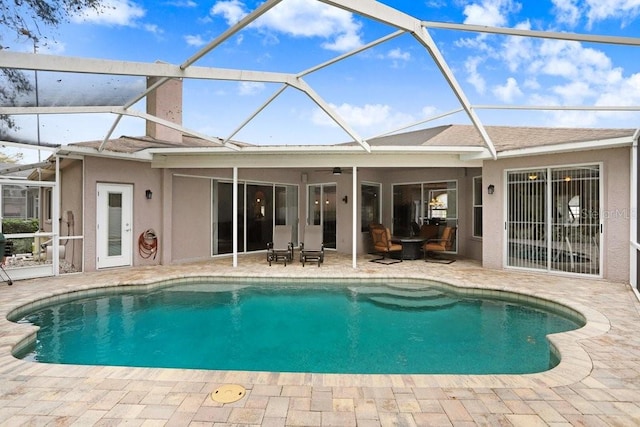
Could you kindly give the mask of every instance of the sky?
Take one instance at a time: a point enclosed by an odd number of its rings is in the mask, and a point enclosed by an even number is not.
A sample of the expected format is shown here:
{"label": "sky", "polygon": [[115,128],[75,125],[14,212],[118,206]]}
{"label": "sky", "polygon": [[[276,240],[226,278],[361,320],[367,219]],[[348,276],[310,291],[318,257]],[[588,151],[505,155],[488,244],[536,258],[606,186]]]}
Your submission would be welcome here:
{"label": "sky", "polygon": [[[640,66],[637,47],[526,38],[429,28],[429,32],[469,102],[474,105],[559,106],[640,106]],[[465,113],[448,114],[461,106],[429,52],[413,37],[405,34],[303,78],[364,139],[399,129],[411,130],[453,123],[471,123]],[[92,58],[180,64],[262,3],[251,0],[196,1],[192,0],[105,0],[103,13],[83,13],[41,38],[38,53]],[[394,32],[395,28],[314,0],[284,0],[279,5],[195,63],[199,66],[297,73]],[[380,2],[422,20],[524,29],[631,37],[640,37],[640,0],[385,0]],[[226,138],[279,89],[279,85],[246,82],[184,81],[183,125],[202,134]],[[340,143],[351,139],[304,94],[290,87],[233,138],[258,145],[282,144],[295,145]],[[145,88],[140,78],[67,75],[39,72],[39,104],[123,103]],[[640,113],[626,112],[475,110],[484,125],[632,128],[638,127]],[[39,116],[40,141],[61,144],[104,138],[116,117],[106,115]],[[17,139],[37,140],[37,118],[20,116]],[[122,120],[112,136],[144,134],[144,121],[128,118]],[[33,51],[33,44],[14,35],[2,34],[3,44],[14,51]],[[141,112],[146,108],[142,102],[134,107]],[[427,120],[418,126],[406,127]]]}

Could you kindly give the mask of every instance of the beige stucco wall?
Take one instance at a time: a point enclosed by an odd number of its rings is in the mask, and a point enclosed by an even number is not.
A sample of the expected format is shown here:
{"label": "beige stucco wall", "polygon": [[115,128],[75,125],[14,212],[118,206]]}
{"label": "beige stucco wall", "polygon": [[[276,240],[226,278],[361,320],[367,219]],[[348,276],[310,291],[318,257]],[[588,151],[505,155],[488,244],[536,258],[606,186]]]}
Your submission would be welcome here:
{"label": "beige stucco wall", "polygon": [[[80,269],[82,266],[82,252],[84,244],[83,240],[69,240],[64,238],[67,236],[81,236],[83,232],[83,196],[82,192],[83,174],[83,162],[79,160],[63,160],[70,163],[61,171],[60,179],[61,183],[60,189],[60,199],[61,203],[60,218],[60,244],[65,246],[65,260]],[[72,212],[73,220],[70,224],[68,212]]]}
{"label": "beige stucco wall", "polygon": [[[610,280],[625,282],[629,282],[629,257],[630,183],[630,148],[617,148],[613,149],[565,153],[552,155],[524,157],[494,161],[485,161],[483,167],[483,184],[485,191],[483,202],[483,225],[484,237],[483,266],[490,268],[502,269],[504,265],[503,253],[504,243],[504,207],[506,200],[504,189],[505,171],[509,169],[532,168],[554,166],[569,166],[577,164],[594,163],[602,163],[601,177],[603,184],[603,204],[602,208],[603,222],[603,277]],[[495,185],[495,194],[486,195],[486,187],[490,184]]]}
{"label": "beige stucco wall", "polygon": [[[233,175],[230,168],[218,169],[179,169],[162,171],[162,187],[164,193],[162,227],[164,239],[160,238],[163,263],[178,262],[209,258],[211,251],[211,199],[210,178],[231,180]],[[354,197],[351,173],[347,172],[335,177],[327,170],[254,169],[241,167],[238,172],[238,180],[260,183],[275,183],[291,185],[298,185],[299,215],[299,240],[304,240],[304,226],[307,220],[307,186],[314,184],[336,184],[337,252],[350,253],[352,249],[352,225]],[[471,200],[472,178],[481,174],[479,169],[456,169],[435,168],[409,171],[387,172],[383,169],[370,169],[358,170],[358,190],[362,182],[377,183],[386,182],[382,189],[384,221],[391,222],[392,203],[391,194],[391,183],[423,182],[445,180],[458,180],[459,222],[459,252],[461,256],[480,259],[482,254],[481,240],[471,237]],[[356,235],[358,239],[357,253],[365,253],[367,246],[368,233],[358,231]],[[360,212],[358,208],[356,216],[356,226],[360,231]],[[145,164],[136,164],[138,168],[150,168]],[[345,195],[349,199],[346,204],[342,200]],[[135,214],[145,215],[143,210]]]}
{"label": "beige stucco wall", "polygon": [[[162,171],[158,169],[152,169],[148,163],[133,161],[106,159],[93,157],[86,157],[85,162],[85,198],[84,209],[85,213],[84,224],[85,248],[85,271],[92,271],[96,269],[96,209],[97,205],[96,188],[98,183],[133,184],[133,227],[132,231],[133,259],[133,265],[151,265],[160,263],[160,257],[145,259],[140,256],[137,250],[137,240],[139,235],[150,228],[156,231],[161,230],[162,222]],[[145,198],[145,192],[148,188],[153,191],[153,197],[150,201]],[[159,251],[163,252],[163,235],[159,233]]]}

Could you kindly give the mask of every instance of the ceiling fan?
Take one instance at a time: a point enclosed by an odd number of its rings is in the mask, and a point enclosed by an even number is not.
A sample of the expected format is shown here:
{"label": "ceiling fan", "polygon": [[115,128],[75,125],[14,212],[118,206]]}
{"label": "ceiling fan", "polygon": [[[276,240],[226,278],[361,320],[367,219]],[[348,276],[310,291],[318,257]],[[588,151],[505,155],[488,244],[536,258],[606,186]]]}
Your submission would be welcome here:
{"label": "ceiling fan", "polygon": [[344,173],[350,173],[353,171],[349,168],[350,169],[344,169],[340,167],[334,167],[330,169],[319,169],[315,171],[322,172],[328,172],[336,176],[342,175]]}

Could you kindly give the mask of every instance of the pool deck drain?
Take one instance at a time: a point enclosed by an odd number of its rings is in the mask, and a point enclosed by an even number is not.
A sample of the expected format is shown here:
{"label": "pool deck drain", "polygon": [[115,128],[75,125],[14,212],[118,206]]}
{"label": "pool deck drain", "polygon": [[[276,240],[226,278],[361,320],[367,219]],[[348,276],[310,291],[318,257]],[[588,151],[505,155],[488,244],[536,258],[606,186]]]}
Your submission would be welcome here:
{"label": "pool deck drain", "polygon": [[221,403],[232,403],[237,401],[243,398],[246,394],[246,390],[243,386],[235,384],[225,384],[216,389],[211,395],[211,398],[215,401]]}
{"label": "pool deck drain", "polygon": [[[16,281],[0,293],[0,425],[17,426],[28,425],[87,426],[127,425],[134,426],[222,426],[237,425],[260,426],[456,426],[487,425],[515,426],[640,425],[640,333],[640,305],[628,284],[603,280],[485,269],[473,262],[461,260],[449,265],[435,265],[419,261],[407,261],[391,266],[369,263],[367,255],[358,259],[358,268],[353,270],[351,257],[328,252],[320,269],[309,270],[298,263],[267,269],[263,254],[240,256],[237,268],[230,257],[180,265],[139,267],[49,278]],[[28,338],[35,328],[8,322],[6,315],[19,307],[25,307],[43,298],[59,298],[63,293],[133,283],[150,283],[154,280],[204,276],[247,278],[297,278],[301,284],[314,282],[319,272],[326,279],[363,278],[381,281],[426,278],[488,291],[503,290],[531,295],[582,309],[589,320],[596,311],[605,321],[591,322],[590,331],[580,330],[568,338],[561,334],[551,337],[564,349],[561,358],[569,362],[566,370],[517,376],[389,375],[336,375],[89,366],[42,364],[15,359],[10,350]],[[214,390],[225,384],[239,384],[246,388],[245,398],[227,404],[216,402],[210,397]]]}

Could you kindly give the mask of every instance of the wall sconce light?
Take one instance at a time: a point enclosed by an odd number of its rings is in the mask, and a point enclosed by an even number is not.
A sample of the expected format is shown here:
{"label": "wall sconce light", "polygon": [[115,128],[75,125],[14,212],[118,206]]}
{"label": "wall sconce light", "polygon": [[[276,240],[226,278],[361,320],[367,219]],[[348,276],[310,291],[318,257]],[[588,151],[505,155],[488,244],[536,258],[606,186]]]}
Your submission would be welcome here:
{"label": "wall sconce light", "polygon": [[348,202],[348,197],[346,194],[342,199],[342,200],[346,205]]}
{"label": "wall sconce light", "polygon": [[492,184],[490,184],[487,189],[489,195],[490,195],[494,194],[495,188],[496,187]]}
{"label": "wall sconce light", "polygon": [[342,172],[340,167],[334,167],[332,171],[332,174],[335,175],[341,175]]}
{"label": "wall sconce light", "polygon": [[145,192],[145,196],[148,200],[152,199],[152,191],[149,189],[148,188]]}

